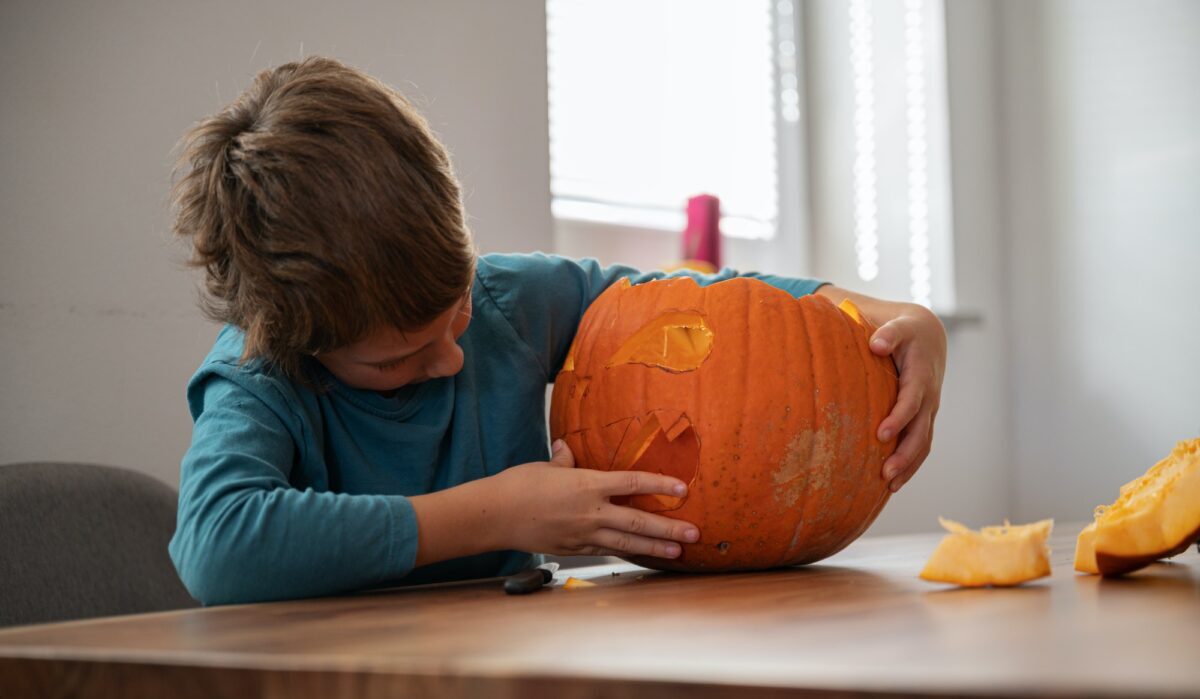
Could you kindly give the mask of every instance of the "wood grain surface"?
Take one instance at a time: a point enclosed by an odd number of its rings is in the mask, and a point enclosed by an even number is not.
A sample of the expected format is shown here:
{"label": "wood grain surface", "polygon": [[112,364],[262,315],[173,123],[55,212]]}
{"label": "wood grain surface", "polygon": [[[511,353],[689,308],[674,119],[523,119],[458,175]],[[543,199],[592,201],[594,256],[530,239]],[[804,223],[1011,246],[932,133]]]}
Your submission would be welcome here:
{"label": "wood grain surface", "polygon": [[1194,547],[1174,560],[1113,581],[1072,572],[1073,539],[1083,525],[1061,525],[1053,540],[1054,576],[1014,589],[960,589],[923,582],[916,575],[941,535],[866,538],[820,565],[747,574],[695,575],[656,573],[625,564],[566,571],[598,585],[574,591],[555,586],[524,597],[506,596],[497,581],[393,590],[344,597],[171,612],[0,630],[0,697],[50,696],[485,697],[571,697],[918,696],[1200,696],[1200,556]]}

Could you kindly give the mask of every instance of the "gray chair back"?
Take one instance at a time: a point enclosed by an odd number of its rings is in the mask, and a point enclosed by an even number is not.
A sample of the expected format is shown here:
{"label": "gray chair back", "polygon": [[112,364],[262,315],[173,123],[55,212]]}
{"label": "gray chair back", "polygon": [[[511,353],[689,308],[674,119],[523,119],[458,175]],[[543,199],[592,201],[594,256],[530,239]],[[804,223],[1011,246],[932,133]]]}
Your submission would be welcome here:
{"label": "gray chair back", "polygon": [[185,592],[166,549],[175,527],[177,495],[172,488],[148,476],[127,469],[76,463],[25,463],[0,466],[0,627],[6,626],[194,607],[198,603]]}

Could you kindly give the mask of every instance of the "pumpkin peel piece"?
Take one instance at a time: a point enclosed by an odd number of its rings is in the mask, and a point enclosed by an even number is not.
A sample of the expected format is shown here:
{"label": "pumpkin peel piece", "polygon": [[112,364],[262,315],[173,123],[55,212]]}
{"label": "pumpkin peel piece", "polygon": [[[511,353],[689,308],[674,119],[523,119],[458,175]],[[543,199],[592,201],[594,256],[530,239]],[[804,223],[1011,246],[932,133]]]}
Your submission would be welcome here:
{"label": "pumpkin peel piece", "polygon": [[684,412],[677,410],[666,410],[661,409],[652,411],[668,441],[674,441],[678,436],[691,427],[691,422],[688,417]]}
{"label": "pumpkin peel piece", "polygon": [[1095,539],[1096,523],[1092,522],[1086,526],[1077,539],[1074,563],[1074,567],[1076,571],[1093,574],[1099,574],[1100,572],[1097,566],[1095,552]]}
{"label": "pumpkin peel piece", "polygon": [[1049,550],[1046,543],[1053,526],[1053,520],[1049,519],[1023,525],[987,526],[976,532],[957,522],[939,517],[939,522],[949,533],[943,538],[920,573],[920,578],[934,582],[945,582],[967,587],[998,586],[1011,586],[1050,575]]}
{"label": "pumpkin peel piece", "polygon": [[849,316],[860,325],[871,330],[871,324],[865,318],[858,307],[848,298],[841,301],[838,305],[839,309]]}
{"label": "pumpkin peel piece", "polygon": [[1183,552],[1200,536],[1200,438],[1179,442],[1168,456],[1158,462],[1143,475],[1121,487],[1119,497],[1110,505],[1097,508],[1093,522],[1080,533],[1076,548],[1075,567],[1077,571],[1108,576],[1118,576]]}

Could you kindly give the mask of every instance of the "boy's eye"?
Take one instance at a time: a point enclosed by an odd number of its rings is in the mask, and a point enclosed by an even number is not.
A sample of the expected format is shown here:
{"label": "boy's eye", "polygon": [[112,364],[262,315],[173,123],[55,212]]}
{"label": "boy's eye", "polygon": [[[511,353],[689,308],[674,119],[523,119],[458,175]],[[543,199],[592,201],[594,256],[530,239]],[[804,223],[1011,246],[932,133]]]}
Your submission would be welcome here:
{"label": "boy's eye", "polygon": [[407,356],[393,361],[372,365],[377,371],[386,371],[398,367],[407,361]]}

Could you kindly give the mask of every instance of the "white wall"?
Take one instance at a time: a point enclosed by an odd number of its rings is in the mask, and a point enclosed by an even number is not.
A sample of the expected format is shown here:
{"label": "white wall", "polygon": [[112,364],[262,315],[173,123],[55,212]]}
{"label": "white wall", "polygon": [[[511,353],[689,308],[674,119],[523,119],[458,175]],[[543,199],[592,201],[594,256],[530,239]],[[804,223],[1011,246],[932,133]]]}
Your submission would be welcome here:
{"label": "white wall", "polygon": [[483,251],[551,249],[552,243],[548,198],[544,6],[540,0],[405,2],[164,2],[46,3],[33,0],[8,0],[0,5],[0,360],[0,462],[53,459],[101,462],[135,467],[173,484],[191,429],[184,399],[185,382],[210,345],[215,330],[195,310],[194,275],[182,271],[183,250],[170,241],[167,202],[172,147],[190,124],[231,100],[263,68],[315,52],[337,56],[397,86],[417,102],[451,150],[463,183],[472,226]]}
{"label": "white wall", "polygon": [[1011,305],[1015,492],[1020,518],[1090,519],[1091,507],[1114,500],[1118,486],[1143,472],[1181,439],[1200,436],[1200,273],[1196,272],[1200,257],[1200,4],[1190,0],[1060,0],[999,3],[1003,48],[1003,126],[1009,263],[1007,285]]}
{"label": "white wall", "polygon": [[890,502],[869,533],[877,534],[936,530],[939,514],[975,526],[1017,517],[1012,490],[1011,426],[1008,420],[1010,369],[1004,357],[1009,325],[1004,294],[1004,232],[1001,224],[997,34],[995,27],[995,4],[987,0],[954,0],[946,4],[946,37],[951,176],[955,280],[958,310],[967,320],[948,319],[948,358],[940,411],[937,417],[933,450],[919,472]]}
{"label": "white wall", "polygon": [[873,533],[930,529],[937,513],[975,523],[1055,517],[1062,524],[1089,520],[1094,506],[1113,501],[1120,485],[1142,473],[1181,439],[1200,436],[1200,313],[1193,308],[1200,291],[1200,81],[1200,4],[1189,0],[947,0],[947,14],[956,272],[959,307],[981,321],[951,328],[948,367],[934,451],[918,476],[892,501],[873,529]]}

